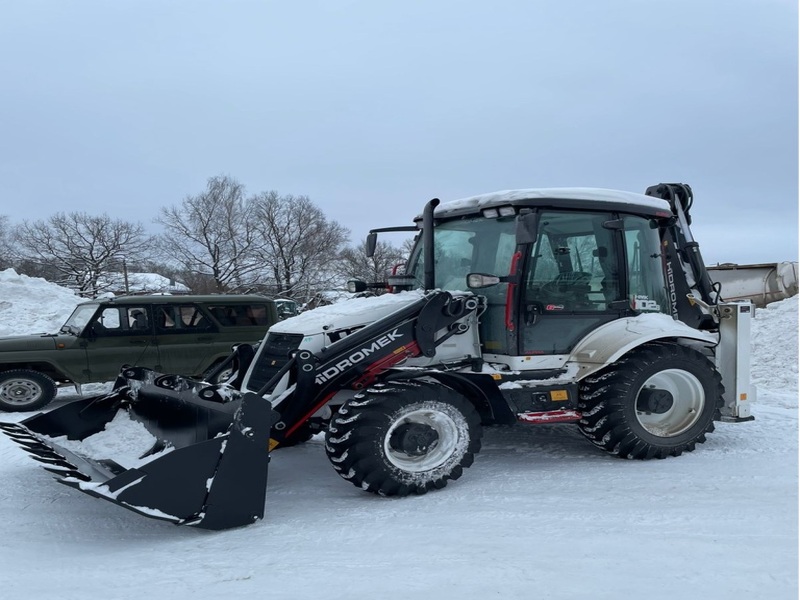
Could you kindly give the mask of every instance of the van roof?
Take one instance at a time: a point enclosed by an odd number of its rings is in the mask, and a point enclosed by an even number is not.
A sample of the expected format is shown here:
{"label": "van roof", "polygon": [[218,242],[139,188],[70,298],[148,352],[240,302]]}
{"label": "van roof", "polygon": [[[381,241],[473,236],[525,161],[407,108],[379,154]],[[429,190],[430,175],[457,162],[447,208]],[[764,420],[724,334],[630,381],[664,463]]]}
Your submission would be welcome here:
{"label": "van roof", "polygon": [[254,294],[218,294],[196,295],[174,295],[152,294],[150,295],[133,295],[91,300],[91,302],[104,303],[113,303],[162,304],[197,303],[205,304],[224,303],[224,304],[239,303],[273,303],[272,299],[265,296]]}

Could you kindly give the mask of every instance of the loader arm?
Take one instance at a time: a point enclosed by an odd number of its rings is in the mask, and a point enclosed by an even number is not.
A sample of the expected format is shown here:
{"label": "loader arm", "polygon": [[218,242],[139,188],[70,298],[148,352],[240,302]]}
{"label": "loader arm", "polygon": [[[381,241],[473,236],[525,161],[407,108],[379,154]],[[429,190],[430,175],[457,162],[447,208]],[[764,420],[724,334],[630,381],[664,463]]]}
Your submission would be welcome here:
{"label": "loader arm", "polygon": [[339,391],[345,389],[359,390],[365,388],[391,367],[407,359],[422,356],[430,358],[436,355],[436,347],[452,336],[466,331],[466,326],[461,321],[480,307],[482,301],[474,295],[456,296],[444,291],[432,290],[413,303],[345,337],[316,353],[301,349],[259,392],[259,396],[272,388],[288,372],[293,384],[277,398],[270,398],[280,415],[272,430],[270,449],[277,447],[290,436],[312,415],[322,407]]}

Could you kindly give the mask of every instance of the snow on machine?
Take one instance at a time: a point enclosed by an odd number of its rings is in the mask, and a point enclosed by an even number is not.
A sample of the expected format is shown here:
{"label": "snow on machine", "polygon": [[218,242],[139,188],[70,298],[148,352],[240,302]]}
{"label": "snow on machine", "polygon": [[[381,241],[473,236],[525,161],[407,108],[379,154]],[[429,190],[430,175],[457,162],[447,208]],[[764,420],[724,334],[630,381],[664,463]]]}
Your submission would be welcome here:
{"label": "snow on machine", "polygon": [[[392,293],[322,307],[274,324],[257,348],[241,344],[219,369],[234,373],[224,384],[205,381],[125,366],[111,394],[76,401],[1,428],[66,485],[151,517],[212,530],[247,525],[263,517],[270,452],[325,431],[325,449],[332,466],[344,479],[365,490],[387,496],[423,494],[460,477],[480,450],[483,427],[494,424],[571,422],[598,448],[625,459],[665,458],[694,450],[714,428],[714,421],[747,422],[755,395],[749,375],[750,302],[723,302],[724,291],[710,279],[690,230],[692,190],[684,184],[659,184],[642,194],[596,189],[540,189],[499,192],[446,203],[430,200],[414,226],[372,230],[367,245],[374,250],[376,235],[390,230],[419,232],[405,272],[388,280]],[[353,292],[367,285],[352,281]]]}

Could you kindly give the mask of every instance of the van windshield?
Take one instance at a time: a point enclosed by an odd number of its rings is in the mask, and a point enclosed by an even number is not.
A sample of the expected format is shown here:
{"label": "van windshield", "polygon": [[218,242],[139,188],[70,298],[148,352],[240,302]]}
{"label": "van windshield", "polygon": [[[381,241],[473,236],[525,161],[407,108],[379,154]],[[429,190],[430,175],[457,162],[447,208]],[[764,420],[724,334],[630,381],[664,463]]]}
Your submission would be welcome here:
{"label": "van windshield", "polygon": [[79,335],[87,324],[98,308],[98,304],[94,303],[88,303],[79,305],[61,328],[59,332],[67,333],[75,335]]}

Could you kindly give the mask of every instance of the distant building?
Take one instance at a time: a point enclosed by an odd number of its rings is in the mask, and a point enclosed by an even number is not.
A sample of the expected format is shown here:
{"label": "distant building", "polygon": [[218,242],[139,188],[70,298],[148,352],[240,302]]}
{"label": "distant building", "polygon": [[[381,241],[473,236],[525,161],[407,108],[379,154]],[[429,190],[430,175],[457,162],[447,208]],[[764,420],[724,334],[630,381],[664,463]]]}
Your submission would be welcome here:
{"label": "distant building", "polygon": [[107,273],[101,276],[98,282],[98,288],[104,292],[111,292],[116,295],[164,293],[175,294],[187,294],[192,291],[184,284],[156,273],[133,273],[129,272],[127,276],[127,289],[126,289],[124,273]]}

